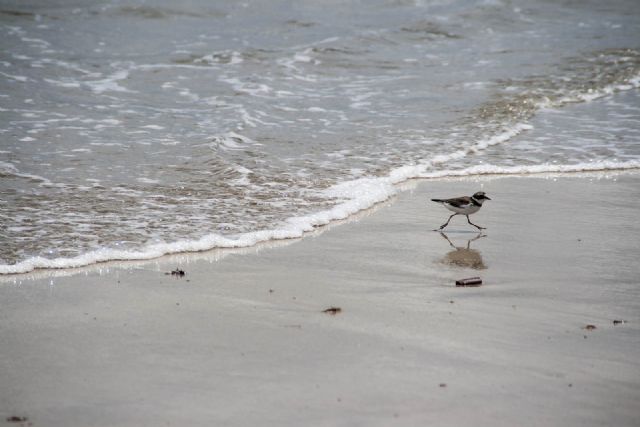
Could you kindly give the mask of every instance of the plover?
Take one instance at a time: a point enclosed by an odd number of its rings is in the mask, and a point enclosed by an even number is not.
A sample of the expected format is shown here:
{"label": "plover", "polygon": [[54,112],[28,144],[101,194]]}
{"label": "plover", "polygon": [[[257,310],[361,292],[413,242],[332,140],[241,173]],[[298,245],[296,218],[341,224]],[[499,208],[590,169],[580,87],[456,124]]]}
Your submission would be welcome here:
{"label": "plover", "polygon": [[492,200],[486,196],[484,192],[477,192],[470,197],[465,196],[456,198],[446,199],[430,199],[433,201],[441,204],[449,210],[455,213],[449,217],[446,223],[440,226],[440,230],[446,227],[454,216],[461,214],[466,216],[469,223],[479,229],[486,229],[484,228],[472,223],[469,218],[469,215],[475,213],[481,209],[484,200]]}

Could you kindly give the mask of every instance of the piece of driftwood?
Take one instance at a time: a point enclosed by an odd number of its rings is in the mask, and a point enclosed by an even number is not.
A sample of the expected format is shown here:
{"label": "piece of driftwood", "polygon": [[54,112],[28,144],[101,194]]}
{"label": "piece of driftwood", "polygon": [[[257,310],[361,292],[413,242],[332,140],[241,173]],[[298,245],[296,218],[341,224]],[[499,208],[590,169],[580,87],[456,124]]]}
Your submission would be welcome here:
{"label": "piece of driftwood", "polygon": [[482,285],[482,280],[478,277],[470,277],[472,278],[461,279],[456,281],[456,286],[459,287],[477,287]]}

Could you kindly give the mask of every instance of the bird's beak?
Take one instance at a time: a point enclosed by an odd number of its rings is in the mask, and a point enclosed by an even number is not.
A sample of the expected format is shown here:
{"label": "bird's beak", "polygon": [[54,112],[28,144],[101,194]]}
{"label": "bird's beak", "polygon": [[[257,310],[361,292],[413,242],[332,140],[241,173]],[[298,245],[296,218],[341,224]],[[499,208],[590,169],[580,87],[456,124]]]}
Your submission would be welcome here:
{"label": "bird's beak", "polygon": [[486,196],[484,196],[485,199],[490,200],[492,199]]}

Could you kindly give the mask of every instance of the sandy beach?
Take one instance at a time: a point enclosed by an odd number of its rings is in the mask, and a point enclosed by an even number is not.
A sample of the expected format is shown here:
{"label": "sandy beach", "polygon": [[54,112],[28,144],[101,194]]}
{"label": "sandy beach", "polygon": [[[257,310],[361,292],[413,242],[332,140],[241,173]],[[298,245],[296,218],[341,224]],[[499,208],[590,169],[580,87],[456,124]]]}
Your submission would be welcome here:
{"label": "sandy beach", "polygon": [[[239,251],[216,251],[165,257],[148,262],[108,263],[80,269],[39,271],[29,274],[0,277],[0,423],[15,416],[34,426],[510,426],[637,426],[640,418],[640,286],[639,247],[640,173],[583,174],[411,181],[397,197],[341,224],[332,224],[303,239],[277,242]],[[480,235],[461,217],[454,218],[445,235],[432,231],[447,220],[448,212],[428,199],[469,194],[481,189],[492,198],[471,220],[488,228]],[[473,288],[455,287],[456,279],[480,276],[484,285]],[[186,271],[184,278],[164,274],[177,268]],[[332,306],[342,310],[334,314],[322,312]]]}

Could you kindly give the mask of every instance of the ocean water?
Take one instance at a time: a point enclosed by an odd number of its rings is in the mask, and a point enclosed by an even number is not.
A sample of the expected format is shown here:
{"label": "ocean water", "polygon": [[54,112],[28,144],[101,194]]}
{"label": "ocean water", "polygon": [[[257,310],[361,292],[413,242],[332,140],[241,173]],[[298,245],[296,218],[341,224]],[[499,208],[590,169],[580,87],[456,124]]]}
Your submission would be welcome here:
{"label": "ocean water", "polygon": [[317,226],[345,217],[390,197],[398,189],[393,185],[414,177],[459,176],[492,173],[527,173],[640,168],[640,8],[637,1],[378,0],[155,1],[0,0],[0,274],[21,273],[40,268],[71,267],[118,259],[145,259],[176,252],[247,246],[266,240],[297,237]]}

